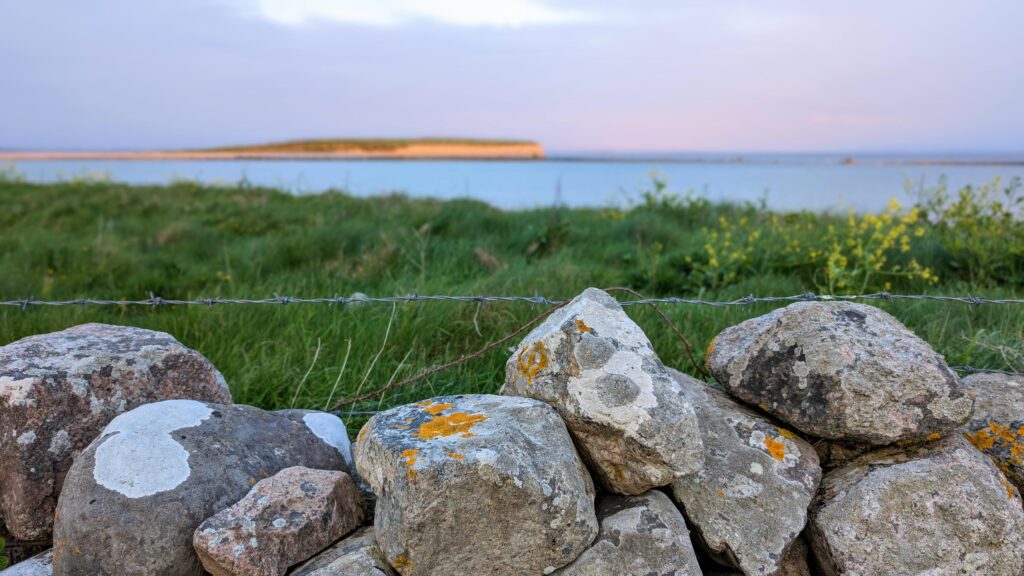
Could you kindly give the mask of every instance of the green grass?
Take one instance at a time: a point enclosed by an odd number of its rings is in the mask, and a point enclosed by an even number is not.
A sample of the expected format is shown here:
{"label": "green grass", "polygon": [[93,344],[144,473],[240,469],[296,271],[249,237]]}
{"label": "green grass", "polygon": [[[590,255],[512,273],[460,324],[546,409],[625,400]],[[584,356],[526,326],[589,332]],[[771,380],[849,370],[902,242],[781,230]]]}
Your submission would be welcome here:
{"label": "green grass", "polygon": [[512,145],[535,144],[531,141],[518,140],[437,138],[420,138],[416,139],[319,139],[290,141],[252,145],[221,147],[204,150],[213,152],[286,153],[321,153],[344,152],[385,152],[395,150],[412,145],[463,145],[496,147]]}
{"label": "green grass", "polygon": [[[243,187],[207,187],[186,183],[162,187],[76,182],[37,186],[9,178],[0,184],[0,298],[145,298],[151,292],[166,298],[304,296],[429,294],[539,294],[554,298],[570,297],[589,286],[631,286],[649,295],[682,295],[712,299],[820,291],[832,275],[822,262],[786,252],[798,232],[800,242],[811,243],[845,222],[846,217],[808,214],[776,215],[754,206],[716,205],[651,192],[642,204],[627,210],[535,210],[504,212],[475,201],[433,201],[394,196],[359,199],[340,193],[307,196]],[[86,322],[124,324],[165,331],[209,357],[226,376],[236,401],[269,408],[296,407],[324,408],[336,381],[335,398],[356,395],[469,353],[510,332],[542,309],[530,304],[421,303],[396,305],[365,304],[343,308],[316,305],[135,308],[5,308],[0,311],[0,344]],[[889,281],[893,290],[1021,297],[1020,256],[1014,246],[1021,224],[1008,222],[1006,245],[985,244],[1005,256],[987,268],[966,265],[971,254],[958,252],[950,231],[931,224],[906,252],[897,251],[881,274],[861,278],[852,259],[848,276],[872,290]],[[881,304],[939,350],[951,363],[1022,370],[1021,344],[1024,340],[1024,305],[972,307],[921,302]],[[375,409],[445,393],[497,391],[509,352],[504,348],[356,409]],[[702,356],[705,346],[721,329],[773,308],[760,305],[722,309],[691,306],[663,306]],[[628,312],[647,332],[665,363],[692,372],[681,345],[652,311],[637,306]],[[910,258],[929,268],[942,279],[938,284],[898,273]],[[760,231],[751,251],[743,252],[748,229]],[[714,267],[707,246],[712,236],[719,248]]]}

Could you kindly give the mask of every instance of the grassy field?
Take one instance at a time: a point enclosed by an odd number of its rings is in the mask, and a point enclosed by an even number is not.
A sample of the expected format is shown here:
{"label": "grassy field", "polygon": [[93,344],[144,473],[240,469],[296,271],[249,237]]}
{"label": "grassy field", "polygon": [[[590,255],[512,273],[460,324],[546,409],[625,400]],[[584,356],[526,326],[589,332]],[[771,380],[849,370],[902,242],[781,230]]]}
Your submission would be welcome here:
{"label": "grassy field", "polygon": [[[586,287],[630,286],[646,294],[729,299],[751,294],[842,293],[880,290],[1024,297],[1024,229],[1019,218],[1020,186],[995,184],[954,194],[934,190],[917,208],[892,206],[881,215],[776,214],[754,205],[717,205],[668,193],[658,181],[637,205],[623,209],[501,211],[476,202],[419,200],[398,196],[358,199],[339,193],[297,197],[272,190],[179,183],[162,188],[79,182],[35,186],[10,177],[0,181],[0,298],[145,298],[151,292],[166,298],[304,296],[429,294],[519,294],[569,298]],[[85,322],[125,324],[166,331],[209,357],[227,377],[236,401],[268,407],[328,407],[328,400],[354,396],[473,351],[510,332],[543,309],[533,304],[422,303],[397,305],[362,304],[343,308],[314,305],[135,308],[5,308],[0,311],[0,343]],[[1024,370],[1024,305],[970,307],[919,302],[881,304],[956,364]],[[375,409],[443,393],[497,391],[509,351],[504,347],[480,359],[354,409]],[[771,309],[770,305],[721,309],[691,306],[662,307],[695,346],[698,357],[718,330]],[[645,329],[665,363],[693,373],[678,341],[652,311],[636,306],[628,312]]]}

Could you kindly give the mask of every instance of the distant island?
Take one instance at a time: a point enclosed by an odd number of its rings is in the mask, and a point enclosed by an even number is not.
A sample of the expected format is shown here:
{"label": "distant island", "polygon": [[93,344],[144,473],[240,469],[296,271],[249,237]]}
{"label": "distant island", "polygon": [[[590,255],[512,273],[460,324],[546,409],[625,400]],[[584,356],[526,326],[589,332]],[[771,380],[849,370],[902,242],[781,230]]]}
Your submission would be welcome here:
{"label": "distant island", "polygon": [[544,149],[539,143],[521,140],[462,139],[446,138],[422,138],[418,139],[329,139],[299,140],[253,145],[245,145],[202,149],[139,151],[0,151],[0,160],[264,160],[287,159],[372,159],[376,158],[399,159],[541,159],[545,157]]}

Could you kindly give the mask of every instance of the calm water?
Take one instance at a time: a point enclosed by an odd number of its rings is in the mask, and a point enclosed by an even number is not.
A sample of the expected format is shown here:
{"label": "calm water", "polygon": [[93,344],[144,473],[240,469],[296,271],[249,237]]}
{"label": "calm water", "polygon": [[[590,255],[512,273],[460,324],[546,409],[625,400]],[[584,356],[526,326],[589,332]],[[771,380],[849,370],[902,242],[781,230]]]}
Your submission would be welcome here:
{"label": "calm water", "polygon": [[508,209],[548,206],[559,200],[569,206],[624,206],[635,200],[640,192],[650,187],[652,172],[666,178],[671,192],[699,194],[711,200],[750,201],[765,199],[770,207],[782,210],[808,209],[819,210],[852,208],[859,211],[878,210],[892,197],[911,199],[905,186],[933,186],[944,176],[951,187],[990,182],[994,178],[1024,177],[1023,165],[967,166],[888,165],[893,157],[861,157],[852,165],[841,164],[841,157],[817,155],[761,156],[747,157],[743,163],[684,162],[686,156],[660,156],[660,161],[620,155],[609,161],[594,162],[594,157],[578,156],[571,159],[542,161],[400,161],[385,160],[297,161],[39,161],[9,163],[30,181],[49,182],[81,177],[103,177],[115,181],[143,184],[163,184],[179,178],[209,183],[233,184],[245,179],[253,185],[276,187],[300,194],[316,193],[335,188],[357,195],[373,195],[400,191],[411,196],[444,198],[471,197]]}

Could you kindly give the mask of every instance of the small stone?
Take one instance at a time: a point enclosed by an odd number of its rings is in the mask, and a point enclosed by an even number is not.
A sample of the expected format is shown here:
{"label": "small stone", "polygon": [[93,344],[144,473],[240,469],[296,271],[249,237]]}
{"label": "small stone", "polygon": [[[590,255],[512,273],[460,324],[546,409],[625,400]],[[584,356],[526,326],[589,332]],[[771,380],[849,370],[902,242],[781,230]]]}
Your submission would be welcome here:
{"label": "small stone", "polygon": [[799,302],[724,330],[708,347],[707,366],[729,393],[785,421],[802,432],[822,438],[880,445],[950,433],[969,419],[973,403],[958,377],[932,348],[887,313],[874,307],[845,302]]}
{"label": "small stone", "polygon": [[343,539],[307,562],[294,569],[288,576],[399,576],[389,564],[377,544],[375,534],[372,526],[361,528],[349,536]]}
{"label": "small stone", "polygon": [[685,514],[708,553],[722,564],[740,569],[749,576],[783,575],[783,561],[805,527],[808,508],[818,487],[822,474],[816,452],[810,444],[729,398],[724,392],[679,372],[672,371],[688,401],[695,406],[705,449],[705,466],[700,472],[675,482],[672,487],[674,498],[683,506]]}
{"label": "small stone", "polygon": [[24,561],[16,564],[4,570],[0,571],[0,575],[5,576],[52,576],[52,550],[48,550]]}
{"label": "small stone", "polygon": [[502,394],[529,397],[551,404],[563,418],[590,469],[609,491],[622,494],[639,494],[655,487],[665,486],[700,469],[703,455],[699,430],[693,408],[679,392],[678,387],[655,353],[651,344],[639,326],[626,315],[616,300],[601,290],[589,288],[565,306],[555,311],[523,340],[506,365],[506,377]]}
{"label": "small stone", "polygon": [[975,399],[974,411],[970,421],[960,430],[973,445],[991,458],[996,465],[1019,490],[1024,490],[1024,377],[998,374],[976,374],[965,378],[963,382]]}
{"label": "small stone", "polygon": [[273,413],[248,406],[209,404],[192,400],[173,400],[144,405],[115,418],[75,461],[66,478],[58,507],[54,544],[54,574],[58,576],[114,574],[177,576],[201,576],[204,572],[192,542],[193,531],[207,518],[241,500],[259,481],[291,466],[348,471],[350,454],[335,432],[345,426],[336,416],[333,423],[303,412]]}
{"label": "small stone", "polygon": [[676,576],[700,576],[701,572],[690,539],[685,520],[667,496],[658,490],[636,496],[605,495],[601,498],[597,510],[600,532],[593,545],[585,551],[572,563],[554,574],[561,576],[645,576],[670,574]]}
{"label": "small stone", "polygon": [[22,541],[49,540],[53,527],[53,515],[65,476],[75,456],[88,445],[112,418],[137,406],[159,400],[185,398],[230,404],[231,397],[223,377],[203,355],[186,348],[168,334],[135,328],[87,323],[63,331],[27,337],[0,348],[0,505],[9,532]]}
{"label": "small stone", "polygon": [[1024,568],[1024,512],[1018,491],[1002,475],[993,463],[958,434],[921,445],[886,448],[873,452],[826,474],[811,513],[808,532],[813,553],[827,574],[857,576],[908,574],[989,575],[1018,575]]}
{"label": "small stone", "polygon": [[377,540],[389,563],[404,576],[455,574],[540,574],[565,566],[589,546],[598,532],[593,485],[558,414],[547,404],[526,398],[486,395],[447,396],[394,408],[373,417],[358,434],[355,450],[357,468],[378,496],[374,523]]}
{"label": "small stone", "polygon": [[260,481],[237,503],[205,520],[193,534],[193,544],[205,569],[215,576],[245,576],[284,575],[289,567],[308,559],[360,525],[363,519],[362,497],[352,479],[345,472],[309,469],[304,467],[288,467],[269,478]]}

